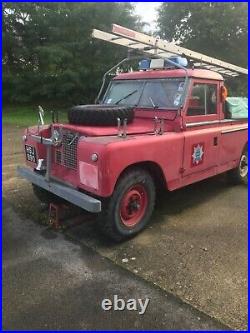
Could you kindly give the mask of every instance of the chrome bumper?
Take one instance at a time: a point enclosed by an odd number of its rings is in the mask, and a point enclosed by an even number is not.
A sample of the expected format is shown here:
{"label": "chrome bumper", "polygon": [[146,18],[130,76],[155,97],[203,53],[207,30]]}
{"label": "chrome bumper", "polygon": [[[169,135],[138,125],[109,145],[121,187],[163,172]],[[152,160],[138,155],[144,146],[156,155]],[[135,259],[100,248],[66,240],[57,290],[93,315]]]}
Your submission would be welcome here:
{"label": "chrome bumper", "polygon": [[77,190],[57,182],[50,178],[49,182],[44,176],[43,176],[25,167],[20,167],[20,165],[17,169],[18,174],[32,183],[60,197],[68,201],[73,204],[82,208],[90,212],[96,213],[101,212],[101,201],[94,198],[90,196],[80,192]]}

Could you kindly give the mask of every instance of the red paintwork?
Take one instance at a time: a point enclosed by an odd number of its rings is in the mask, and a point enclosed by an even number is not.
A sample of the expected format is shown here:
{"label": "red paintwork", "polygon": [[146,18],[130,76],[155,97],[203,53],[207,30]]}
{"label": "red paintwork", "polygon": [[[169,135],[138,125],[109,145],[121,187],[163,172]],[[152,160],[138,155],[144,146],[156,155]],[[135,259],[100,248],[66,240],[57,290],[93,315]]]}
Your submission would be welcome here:
{"label": "red paintwork", "polygon": [[146,209],[148,205],[148,196],[146,191],[143,185],[138,184],[136,185],[131,187],[124,195],[121,201],[120,212],[120,217],[122,222],[126,227],[131,228],[133,227],[140,222],[142,217],[144,216]]}
{"label": "red paintwork", "polygon": [[[120,80],[124,79],[128,80],[143,79],[152,79],[174,77],[185,77],[186,75],[186,71],[184,70],[178,69],[175,69],[171,70],[158,70],[138,71],[126,73],[122,73],[118,75],[113,79],[116,80]],[[187,73],[188,77],[197,78],[208,80],[212,80],[223,81],[223,77],[219,74],[215,72],[207,70],[201,69],[187,69]]]}
{"label": "red paintwork", "polygon": [[[64,124],[64,125],[59,125],[64,128],[71,129],[72,131],[76,131],[82,134],[82,135],[98,137],[96,136],[109,136],[111,135],[116,136],[117,134],[117,126],[108,126],[104,127],[100,126],[80,126]],[[139,134],[147,132],[152,132],[153,130],[153,125],[152,121],[148,121],[147,119],[142,119],[136,118],[133,122],[133,123],[128,125],[127,129],[127,133],[130,134]],[[60,124],[55,124],[55,126],[60,126],[58,125]]]}
{"label": "red paintwork", "polygon": [[[238,165],[242,151],[248,141],[247,132],[247,121],[245,120],[223,122],[224,118],[223,105],[220,99],[220,90],[223,83],[221,75],[210,71],[197,69],[187,71],[191,79],[186,100],[180,115],[178,111],[170,110],[135,109],[135,118],[133,123],[127,126],[127,138],[117,137],[117,127],[102,127],[78,126],[66,124],[54,124],[55,127],[60,126],[79,132],[82,136],[79,140],[77,149],[78,167],[76,171],[52,163],[52,175],[82,190],[100,197],[108,197],[112,195],[115,186],[124,170],[137,164],[156,166],[156,174],[161,170],[167,187],[170,191],[218,174],[234,168]],[[217,84],[217,114],[212,114],[200,116],[187,116],[187,109],[193,82],[201,82]],[[151,71],[120,74],[114,79],[127,79],[173,77],[183,77],[185,73],[183,70],[170,70],[160,71]],[[165,131],[163,135],[154,135],[154,116],[165,119]],[[202,144],[204,151],[201,162],[194,165],[192,161],[193,150],[198,144]],[[29,137],[26,143],[36,146],[39,158],[45,157],[45,149],[41,144],[35,143]],[[44,126],[42,130],[44,136],[50,137],[50,128]],[[191,123],[207,122],[212,121],[213,123],[190,127]],[[93,153],[98,153],[98,159],[95,163],[90,159]],[[221,132],[245,127],[245,130],[223,133]],[[29,131],[36,132],[38,127],[34,127]],[[35,167],[34,163],[29,163],[30,167]]]}

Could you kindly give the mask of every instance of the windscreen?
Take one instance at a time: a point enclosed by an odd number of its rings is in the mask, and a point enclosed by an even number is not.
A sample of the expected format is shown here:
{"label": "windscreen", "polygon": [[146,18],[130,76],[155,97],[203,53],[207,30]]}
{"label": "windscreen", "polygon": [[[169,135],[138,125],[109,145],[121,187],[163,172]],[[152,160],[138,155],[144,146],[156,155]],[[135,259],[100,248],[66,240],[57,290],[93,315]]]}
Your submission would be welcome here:
{"label": "windscreen", "polygon": [[181,102],[184,88],[184,78],[173,78],[169,79],[157,79],[145,80],[127,80],[113,81],[109,87],[104,99],[103,104],[112,104],[134,106],[145,108],[175,109],[179,107]]}
{"label": "windscreen", "polygon": [[139,101],[141,94],[143,86],[144,81],[121,80],[123,81],[116,81],[112,82],[109,88],[104,100],[104,104],[114,104],[133,105],[137,105]]}

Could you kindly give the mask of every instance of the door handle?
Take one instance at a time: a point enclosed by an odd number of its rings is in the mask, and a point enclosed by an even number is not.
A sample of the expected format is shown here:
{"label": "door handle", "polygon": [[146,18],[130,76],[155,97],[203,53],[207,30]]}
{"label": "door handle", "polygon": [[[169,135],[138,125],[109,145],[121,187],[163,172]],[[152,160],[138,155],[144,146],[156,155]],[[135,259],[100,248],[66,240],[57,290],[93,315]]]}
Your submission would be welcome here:
{"label": "door handle", "polygon": [[213,145],[216,146],[218,145],[218,137],[214,137],[213,140]]}

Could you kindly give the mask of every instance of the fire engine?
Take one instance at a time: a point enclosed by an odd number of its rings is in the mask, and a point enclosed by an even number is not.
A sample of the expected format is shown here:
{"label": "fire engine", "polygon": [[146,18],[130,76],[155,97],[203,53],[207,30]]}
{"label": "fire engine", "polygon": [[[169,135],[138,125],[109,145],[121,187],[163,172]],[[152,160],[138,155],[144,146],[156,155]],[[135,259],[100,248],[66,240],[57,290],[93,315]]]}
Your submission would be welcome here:
{"label": "fire engine", "polygon": [[[234,182],[247,184],[248,176],[248,140],[247,99],[241,98],[227,98],[227,90],[224,84],[224,78],[248,74],[248,70],[178,46],[172,43],[113,24],[112,34],[94,29],[92,37],[132,49],[136,55],[130,55],[104,74],[102,86],[94,105],[76,105],[68,111],[68,123],[60,123],[54,113],[51,124],[45,125],[43,121],[43,108],[39,108],[39,125],[25,129],[23,141],[27,167],[18,167],[18,173],[32,183],[35,194],[43,201],[57,202],[63,199],[90,212],[97,213],[100,227],[107,235],[117,241],[124,240],[137,234],[149,223],[154,209],[157,189],[161,187],[171,191],[225,172]],[[140,56],[138,71],[121,71],[122,65]],[[115,72],[117,73],[109,83],[105,93],[103,93],[108,75]]]}

